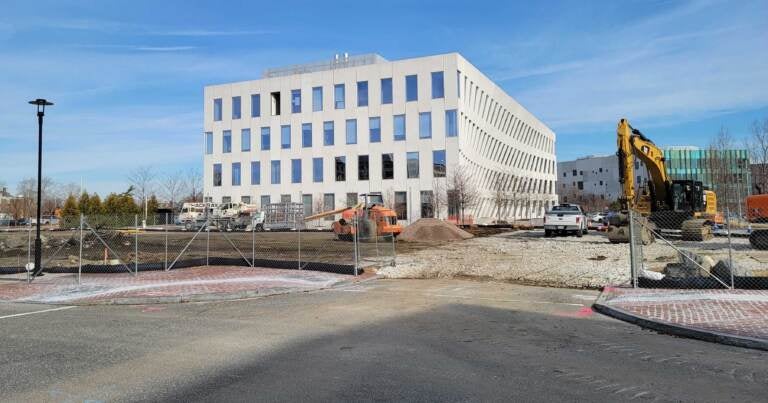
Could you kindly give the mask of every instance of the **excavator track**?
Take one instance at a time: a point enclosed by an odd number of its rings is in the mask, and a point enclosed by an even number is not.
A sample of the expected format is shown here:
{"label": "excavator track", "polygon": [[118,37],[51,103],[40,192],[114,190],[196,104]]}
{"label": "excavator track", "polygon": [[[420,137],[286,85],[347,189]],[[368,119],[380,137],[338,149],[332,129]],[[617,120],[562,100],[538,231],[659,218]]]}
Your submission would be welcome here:
{"label": "excavator track", "polygon": [[681,225],[681,238],[685,241],[705,241],[713,238],[713,234],[711,226],[709,224],[708,220],[702,219],[692,219],[684,221]]}

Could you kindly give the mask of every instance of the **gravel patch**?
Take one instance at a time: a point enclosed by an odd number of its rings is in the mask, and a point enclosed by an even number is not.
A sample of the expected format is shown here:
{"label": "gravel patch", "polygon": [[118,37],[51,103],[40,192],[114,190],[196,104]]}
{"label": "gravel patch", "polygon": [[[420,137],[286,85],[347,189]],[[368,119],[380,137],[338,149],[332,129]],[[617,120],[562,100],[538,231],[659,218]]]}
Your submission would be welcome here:
{"label": "gravel patch", "polygon": [[[557,287],[590,288],[600,288],[607,285],[630,285],[629,244],[610,244],[603,233],[593,232],[580,238],[573,236],[566,237],[544,238],[541,230],[511,232],[440,244],[398,255],[397,266],[384,268],[379,271],[380,275],[389,278],[440,278],[469,277]],[[646,268],[660,272],[669,263],[678,261],[678,253],[673,247],[659,240],[643,247]],[[716,260],[727,258],[727,246],[725,239],[718,237],[706,242],[675,242],[676,246],[699,253],[710,255]],[[767,252],[750,250],[747,239],[734,239],[734,259],[738,264],[751,268],[760,266],[765,267],[765,260],[759,257]]]}

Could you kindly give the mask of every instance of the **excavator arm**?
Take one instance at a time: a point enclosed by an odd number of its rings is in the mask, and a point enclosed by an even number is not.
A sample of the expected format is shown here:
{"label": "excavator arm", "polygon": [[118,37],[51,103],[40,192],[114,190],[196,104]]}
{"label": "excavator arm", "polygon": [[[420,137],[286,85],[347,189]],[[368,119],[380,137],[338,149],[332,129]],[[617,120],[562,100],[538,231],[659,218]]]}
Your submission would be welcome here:
{"label": "excavator arm", "polygon": [[634,156],[643,161],[649,173],[650,181],[651,204],[656,208],[667,202],[667,195],[669,183],[665,168],[665,162],[662,150],[638,130],[633,128],[626,119],[621,119],[617,129],[618,154],[619,160],[619,176],[623,194],[621,200],[622,208],[634,208],[638,188],[634,167]]}

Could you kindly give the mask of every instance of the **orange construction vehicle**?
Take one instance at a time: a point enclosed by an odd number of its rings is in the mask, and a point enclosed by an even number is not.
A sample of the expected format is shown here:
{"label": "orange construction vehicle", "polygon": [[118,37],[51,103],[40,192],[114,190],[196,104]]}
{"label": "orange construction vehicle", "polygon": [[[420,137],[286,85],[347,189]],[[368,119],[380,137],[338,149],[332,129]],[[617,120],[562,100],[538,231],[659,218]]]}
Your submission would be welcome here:
{"label": "orange construction vehicle", "polygon": [[[332,224],[332,229],[339,240],[352,241],[356,234],[359,240],[366,240],[381,236],[391,235],[396,237],[402,232],[402,226],[397,223],[397,213],[383,205],[383,197],[379,194],[362,194],[363,201],[355,206],[342,208],[305,217],[305,221],[313,220],[331,215],[341,214],[341,218]],[[352,225],[356,220],[358,225]]]}
{"label": "orange construction vehicle", "polygon": [[751,246],[756,249],[764,250],[768,249],[768,220],[768,194],[751,195],[746,197],[746,217],[751,229],[749,239]]}

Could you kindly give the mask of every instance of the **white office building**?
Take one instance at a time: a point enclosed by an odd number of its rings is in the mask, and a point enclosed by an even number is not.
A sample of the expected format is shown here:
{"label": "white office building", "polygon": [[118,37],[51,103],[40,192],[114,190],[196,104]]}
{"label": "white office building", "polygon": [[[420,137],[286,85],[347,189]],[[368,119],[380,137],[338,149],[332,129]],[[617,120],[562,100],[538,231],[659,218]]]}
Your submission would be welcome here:
{"label": "white office building", "polygon": [[[557,194],[561,202],[581,203],[592,202],[592,208],[598,207],[602,209],[618,199],[623,192],[619,182],[618,157],[613,153],[612,155],[596,156],[591,155],[570,161],[562,161],[557,164],[558,177],[557,186]],[[635,161],[636,183],[643,187],[647,182],[648,178],[647,168],[639,161]]]}
{"label": "white office building", "polygon": [[[479,196],[465,215],[481,221],[487,218],[538,217],[558,199],[555,193],[555,134],[460,55],[453,53],[387,62],[381,55],[337,56],[331,61],[266,70],[258,80],[206,86],[204,92],[204,197],[213,202],[240,201],[259,205],[281,201],[304,202],[307,212],[355,204],[362,193],[382,193],[385,203],[396,209],[401,220],[410,221],[423,217],[455,218],[457,210],[450,184],[453,173],[461,169]],[[496,203],[497,188],[514,194],[515,203]],[[444,206],[435,211],[435,189],[444,189]]]}

